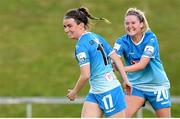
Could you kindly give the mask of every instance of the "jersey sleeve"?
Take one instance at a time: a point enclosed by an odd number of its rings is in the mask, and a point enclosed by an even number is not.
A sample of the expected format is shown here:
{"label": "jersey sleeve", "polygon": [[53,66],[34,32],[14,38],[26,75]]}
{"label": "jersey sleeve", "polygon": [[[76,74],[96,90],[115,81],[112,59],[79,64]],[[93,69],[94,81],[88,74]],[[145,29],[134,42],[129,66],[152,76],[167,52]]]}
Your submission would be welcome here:
{"label": "jersey sleeve", "polygon": [[76,47],[75,52],[75,56],[78,63],[80,67],[81,67],[90,63],[89,58],[88,50],[87,47],[82,44],[77,44]]}
{"label": "jersey sleeve", "polygon": [[124,50],[123,46],[124,47],[122,40],[122,38],[119,38],[115,43],[113,48],[116,52],[119,57],[121,57],[123,54]]}
{"label": "jersey sleeve", "polygon": [[146,45],[144,49],[142,57],[145,57],[154,58],[157,53],[158,53],[158,48],[159,50],[158,45],[157,39],[158,38],[154,37],[150,39]]}

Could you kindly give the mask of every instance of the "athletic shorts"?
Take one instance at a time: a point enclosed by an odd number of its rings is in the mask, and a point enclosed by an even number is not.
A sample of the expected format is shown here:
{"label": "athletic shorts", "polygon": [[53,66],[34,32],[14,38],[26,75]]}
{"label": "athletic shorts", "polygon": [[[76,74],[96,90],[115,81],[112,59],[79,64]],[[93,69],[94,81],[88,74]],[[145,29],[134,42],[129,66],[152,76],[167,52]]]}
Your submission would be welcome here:
{"label": "athletic shorts", "polygon": [[134,88],[133,87],[132,94],[133,96],[137,96],[141,97],[145,99],[145,101],[149,101],[149,102],[152,106],[154,110],[162,109],[163,108],[167,108],[171,107],[170,93],[168,89],[161,89],[157,91],[152,92],[142,91],[138,89]]}
{"label": "athletic shorts", "polygon": [[122,86],[119,86],[111,90],[104,93],[97,94],[89,93],[86,97],[85,101],[93,102],[98,104],[100,108],[103,112],[106,117],[112,116],[113,115],[119,112],[120,112],[126,108],[125,95],[121,87]]}

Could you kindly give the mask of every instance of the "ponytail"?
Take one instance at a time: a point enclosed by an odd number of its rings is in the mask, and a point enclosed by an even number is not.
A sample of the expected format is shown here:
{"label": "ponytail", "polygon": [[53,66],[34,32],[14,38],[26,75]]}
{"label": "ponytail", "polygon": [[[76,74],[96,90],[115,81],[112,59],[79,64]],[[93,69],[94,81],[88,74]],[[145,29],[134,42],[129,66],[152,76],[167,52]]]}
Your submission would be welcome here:
{"label": "ponytail", "polygon": [[102,20],[107,23],[112,23],[110,21],[105,18],[100,18],[102,17],[99,18],[94,16],[89,13],[88,9],[84,7],[79,7],[81,8],[71,9],[65,14],[64,19],[66,19],[73,18],[77,24],[84,23],[85,27],[85,29],[89,27],[89,19],[96,20]]}
{"label": "ponytail", "polygon": [[89,19],[96,20],[102,20],[107,23],[110,24],[111,23],[108,19],[100,17],[100,18],[94,16],[90,14],[88,9],[84,7],[82,7],[78,8],[79,11],[83,13],[85,14],[83,15],[86,15]]}

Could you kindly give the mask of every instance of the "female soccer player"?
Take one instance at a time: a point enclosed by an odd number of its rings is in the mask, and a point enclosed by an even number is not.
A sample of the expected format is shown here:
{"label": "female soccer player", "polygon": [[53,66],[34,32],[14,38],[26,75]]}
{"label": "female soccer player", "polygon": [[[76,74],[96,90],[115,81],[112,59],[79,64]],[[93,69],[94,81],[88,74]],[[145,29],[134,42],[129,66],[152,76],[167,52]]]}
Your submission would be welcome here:
{"label": "female soccer player", "polygon": [[148,23],[144,14],[141,10],[134,8],[129,8],[126,13],[124,23],[127,34],[119,38],[116,42],[114,46],[114,48],[119,56],[124,56],[125,64],[126,64],[125,71],[128,72],[128,78],[131,83],[133,88],[132,91],[132,95],[126,95],[127,108],[126,108],[125,112],[127,117],[132,117],[134,113],[140,109],[145,103],[147,100],[151,104],[154,109],[156,113],[157,117],[171,117],[170,106],[171,108],[170,94],[169,90],[170,86],[170,83],[165,72],[161,61],[160,58],[158,42],[156,35],[150,30]]}
{"label": "female soccer player", "polygon": [[64,30],[67,34],[69,38],[77,40],[77,43],[75,49],[75,55],[77,60],[80,67],[80,75],[78,80],[74,88],[69,90],[67,97],[72,101],[76,99],[77,93],[81,90],[88,80],[90,84],[90,89],[89,93],[86,98],[82,110],[81,117],[85,118],[94,117],[101,117],[103,113],[108,117],[124,117],[124,109],[126,108],[125,97],[121,85],[117,79],[113,71],[111,63],[110,58],[115,62],[127,87],[130,94],[131,89],[131,85],[128,81],[126,74],[123,68],[124,67],[121,61],[113,50],[107,42],[101,36],[89,31],[88,30],[89,19],[100,20],[107,20],[104,18],[97,18],[91,15],[86,8],[80,7],[82,8],[71,9],[65,14],[63,22],[64,26]]}

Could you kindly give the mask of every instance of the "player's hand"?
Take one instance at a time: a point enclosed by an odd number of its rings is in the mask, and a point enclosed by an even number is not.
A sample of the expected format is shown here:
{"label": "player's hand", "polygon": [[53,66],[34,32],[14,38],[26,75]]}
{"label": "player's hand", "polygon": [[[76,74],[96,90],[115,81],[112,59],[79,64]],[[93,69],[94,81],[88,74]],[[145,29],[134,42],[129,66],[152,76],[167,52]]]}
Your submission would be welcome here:
{"label": "player's hand", "polygon": [[123,87],[125,91],[125,92],[127,95],[131,95],[132,91],[132,85],[131,84],[128,80],[123,82]]}
{"label": "player's hand", "polygon": [[74,101],[77,96],[76,92],[72,89],[68,89],[68,93],[67,96],[70,101]]}

